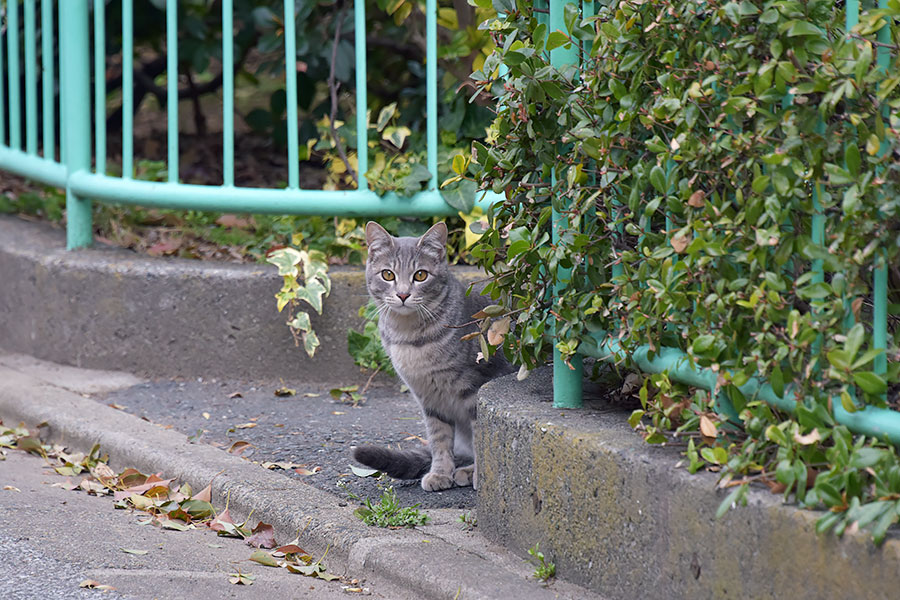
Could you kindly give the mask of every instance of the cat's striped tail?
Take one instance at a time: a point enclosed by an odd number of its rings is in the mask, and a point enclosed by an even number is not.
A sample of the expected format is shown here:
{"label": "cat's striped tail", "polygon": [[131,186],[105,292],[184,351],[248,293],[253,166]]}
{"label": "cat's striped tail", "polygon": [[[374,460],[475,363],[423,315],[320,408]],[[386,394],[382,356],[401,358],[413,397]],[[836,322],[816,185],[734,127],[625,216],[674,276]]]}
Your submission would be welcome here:
{"label": "cat's striped tail", "polygon": [[431,453],[427,447],[422,447],[411,450],[398,450],[372,445],[365,445],[353,449],[353,456],[356,461],[370,468],[379,470],[396,479],[416,479],[427,473],[431,465]]}

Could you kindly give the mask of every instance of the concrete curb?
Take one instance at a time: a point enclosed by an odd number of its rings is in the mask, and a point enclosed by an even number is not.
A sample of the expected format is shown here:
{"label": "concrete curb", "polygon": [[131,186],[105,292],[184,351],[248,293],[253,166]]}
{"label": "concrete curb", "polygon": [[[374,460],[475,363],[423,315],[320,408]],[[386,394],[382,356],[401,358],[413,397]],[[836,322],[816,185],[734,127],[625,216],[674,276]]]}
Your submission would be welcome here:
{"label": "concrete curb", "polygon": [[782,505],[779,495],[753,490],[748,505],[729,511],[719,522],[713,517],[727,490],[715,490],[716,477],[707,473],[692,475],[674,465],[682,458],[679,449],[649,446],[632,432],[626,421],[630,411],[617,410],[598,402],[581,411],[562,411],[550,405],[551,369],[540,369],[522,383],[509,376],[486,384],[479,393],[477,444],[479,463],[479,528],[488,538],[522,554],[536,543],[570,579],[611,598],[704,598],[881,599],[895,596],[900,586],[900,540],[895,534],[877,549],[865,532],[841,537],[815,534],[816,513]]}
{"label": "concrete curb", "polygon": [[[529,565],[484,542],[480,535],[466,534],[454,520],[460,511],[444,510],[428,511],[435,524],[413,530],[389,531],[365,526],[353,515],[353,508],[339,506],[339,498],[267,470],[208,445],[188,443],[186,437],[82,396],[78,393],[49,383],[10,365],[8,354],[0,364],[0,418],[9,423],[41,424],[42,436],[83,452],[98,442],[116,468],[134,467],[145,472],[161,472],[200,489],[212,481],[213,501],[218,507],[226,504],[236,517],[242,519],[249,515],[273,525],[280,540],[290,540],[300,531],[302,546],[321,555],[329,548],[327,563],[331,571],[377,581],[381,577],[410,591],[412,598],[592,598],[593,594],[562,581],[547,589],[528,579]],[[85,380],[105,379],[108,373],[82,373]]]}

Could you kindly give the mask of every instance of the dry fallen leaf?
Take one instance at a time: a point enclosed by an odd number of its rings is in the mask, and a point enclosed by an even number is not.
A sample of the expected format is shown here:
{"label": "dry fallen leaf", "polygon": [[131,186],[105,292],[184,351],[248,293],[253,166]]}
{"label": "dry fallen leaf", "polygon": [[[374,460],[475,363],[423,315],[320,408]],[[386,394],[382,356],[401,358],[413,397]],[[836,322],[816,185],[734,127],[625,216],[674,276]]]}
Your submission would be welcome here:
{"label": "dry fallen leaf", "polygon": [[241,392],[234,392],[228,395],[229,400],[230,399],[241,398],[243,397]]}
{"label": "dry fallen leaf", "polygon": [[702,434],[707,437],[713,438],[717,437],[717,429],[715,425],[710,418],[705,415],[701,415],[700,420],[700,429]]}
{"label": "dry fallen leaf", "polygon": [[288,396],[292,396],[296,395],[296,390],[291,388],[283,387],[275,390],[274,395],[281,397]]}
{"label": "dry fallen leaf", "polygon": [[120,405],[116,403],[109,403],[108,406],[118,410],[125,410],[127,407]]}
{"label": "dry fallen leaf", "polygon": [[210,413],[206,412],[203,412],[202,415],[205,418],[203,419],[209,420],[211,416]]}
{"label": "dry fallen leaf", "polygon": [[321,471],[323,467],[317,466],[310,469],[302,468],[295,468],[294,471],[296,473],[304,476],[313,475]]}
{"label": "dry fallen leaf", "polygon": [[234,442],[228,449],[227,451],[232,454],[239,455],[253,445],[248,442],[240,440]]}
{"label": "dry fallen leaf", "polygon": [[10,485],[3,486],[3,490],[10,491],[20,492],[22,491],[18,488],[14,486]]}
{"label": "dry fallen leaf", "polygon": [[79,583],[80,588],[92,589],[96,589],[104,591],[113,591],[116,589],[113,587],[108,585],[102,584],[95,580],[90,579],[86,579]]}
{"label": "dry fallen leaf", "polygon": [[244,429],[253,428],[257,426],[257,423],[253,422],[246,422],[248,423],[239,424],[234,427],[237,429]]}
{"label": "dry fallen leaf", "polygon": [[259,548],[273,548],[277,546],[274,535],[274,529],[272,525],[260,521],[257,526],[252,531],[252,535],[245,541],[250,545]]}

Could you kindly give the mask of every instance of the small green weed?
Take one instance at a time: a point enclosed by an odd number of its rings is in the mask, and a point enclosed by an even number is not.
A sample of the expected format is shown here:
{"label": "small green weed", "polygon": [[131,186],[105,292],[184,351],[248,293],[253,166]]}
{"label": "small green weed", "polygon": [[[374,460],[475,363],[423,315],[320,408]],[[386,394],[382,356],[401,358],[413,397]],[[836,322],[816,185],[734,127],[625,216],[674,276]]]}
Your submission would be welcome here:
{"label": "small green weed", "polygon": [[356,515],[367,525],[388,528],[412,527],[426,524],[429,520],[428,516],[417,509],[419,503],[407,508],[401,506],[393,487],[389,487],[383,491],[379,504],[373,504],[371,500],[367,498],[364,502],[365,506],[355,510]]}
{"label": "small green weed", "polygon": [[470,531],[477,527],[477,519],[471,512],[462,513],[458,518],[458,521],[463,524],[463,528],[468,531]]}
{"label": "small green weed", "polygon": [[358,314],[365,319],[362,333],[353,329],[348,329],[347,345],[348,351],[357,365],[375,372],[384,372],[391,375],[395,375],[390,359],[381,343],[378,328],[378,309],[371,300],[361,307]]}
{"label": "small green weed", "polygon": [[534,577],[546,583],[551,578],[555,577],[556,573],[556,565],[551,561],[547,561],[543,553],[539,551],[539,544],[535,544],[528,552],[533,558],[532,562],[535,566]]}

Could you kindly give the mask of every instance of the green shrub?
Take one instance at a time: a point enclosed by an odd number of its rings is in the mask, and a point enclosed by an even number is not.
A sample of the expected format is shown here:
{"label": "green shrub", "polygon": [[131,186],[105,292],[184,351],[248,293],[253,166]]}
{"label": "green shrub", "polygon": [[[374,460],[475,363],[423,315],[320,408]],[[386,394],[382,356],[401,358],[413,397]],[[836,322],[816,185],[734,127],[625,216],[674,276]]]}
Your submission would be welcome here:
{"label": "green shrub", "polygon": [[[572,3],[565,8],[565,32],[551,31],[527,1],[513,4],[504,18],[484,24],[498,37],[498,49],[474,77],[497,96],[498,112],[486,145],[474,143],[470,172],[485,187],[507,194],[472,255],[495,277],[489,288],[515,316],[504,350],[529,368],[546,360],[555,346],[567,358],[597,343],[589,334],[618,339],[628,353],[645,344],[654,352],[665,346],[681,349],[697,364],[719,372],[719,395],[730,401],[743,432],[732,432],[713,411],[716,398],[656,375],[641,391],[645,411],[633,420],[651,441],[665,441],[662,431],[677,428],[692,432],[691,467],[721,470],[724,484],[741,483],[723,504],[723,509],[744,498],[748,481],[765,481],[804,506],[829,508],[820,528],[873,525],[876,542],[900,513],[900,468],[894,447],[853,436],[833,420],[834,401],[853,411],[859,405],[896,406],[898,363],[895,326],[886,352],[872,347],[865,323],[871,321],[873,265],[888,265],[893,313],[897,312],[900,175],[900,107],[898,50],[900,3],[863,13],[851,35],[845,35],[843,8],[824,1],[641,2],[608,0],[593,3],[597,16],[583,18]],[[798,403],[793,417],[740,393],[736,386],[758,376]],[[581,65],[552,67],[547,52],[558,47],[575,49]],[[552,207],[559,211],[559,241],[551,239]],[[571,281],[555,298],[550,293],[557,278]],[[875,30],[886,25],[890,35],[875,44]],[[824,219],[824,237],[817,235],[811,223]],[[556,332],[546,322],[549,309],[555,318]]]}

